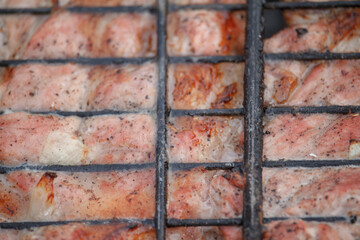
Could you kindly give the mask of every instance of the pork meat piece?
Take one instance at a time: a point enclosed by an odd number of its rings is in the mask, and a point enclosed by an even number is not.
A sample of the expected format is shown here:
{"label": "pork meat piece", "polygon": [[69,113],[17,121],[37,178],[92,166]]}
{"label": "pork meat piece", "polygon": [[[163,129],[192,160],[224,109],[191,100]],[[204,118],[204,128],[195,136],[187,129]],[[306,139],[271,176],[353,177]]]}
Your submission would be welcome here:
{"label": "pork meat piece", "polygon": [[[1,19],[0,23],[4,29],[0,36],[1,42],[11,44],[12,46],[3,45],[0,49],[0,51],[5,53],[4,58],[18,58],[53,59],[60,58],[93,57],[135,57],[154,56],[156,51],[156,23],[154,15],[147,13],[137,13],[105,14],[73,13],[60,11],[48,17],[44,23],[42,17],[35,17],[26,15],[21,19],[5,17]],[[28,19],[25,24],[22,23]]]}
{"label": "pork meat piece", "polygon": [[53,2],[52,0],[0,0],[0,7],[3,8],[26,8],[45,7],[51,7]]}
{"label": "pork meat piece", "polygon": [[[291,27],[286,28],[265,41],[264,46],[264,51],[270,53],[297,52],[302,52],[313,51],[324,52],[328,51],[335,52],[360,52],[360,9],[353,9],[355,10],[339,11],[329,11],[319,14],[305,11],[293,12],[289,12],[290,19],[296,19],[294,20],[289,20]],[[297,18],[298,15],[302,16]]]}
{"label": "pork meat piece", "polygon": [[194,11],[180,11],[169,13],[167,21],[167,50],[169,55],[174,56],[197,55],[238,55],[244,53],[245,31],[245,13],[241,11],[231,12],[199,10]]}
{"label": "pork meat piece", "polygon": [[181,117],[172,117],[169,122],[168,129],[168,153],[170,162],[235,162],[242,161],[243,157],[243,144],[244,140],[243,125],[242,119],[233,117],[191,117],[183,116]]}
{"label": "pork meat piece", "polygon": [[205,170],[201,168],[196,168],[194,169],[177,171],[173,170],[169,172],[168,179],[168,195],[167,210],[168,218],[185,219],[192,219],[203,218],[207,219],[212,218],[234,218],[242,215],[243,199],[243,193],[245,181],[243,176],[237,172],[225,171]]}
{"label": "pork meat piece", "polygon": [[270,223],[266,225],[266,228],[263,234],[263,240],[269,240],[273,239],[280,240],[297,240],[308,239],[331,240],[355,240],[360,238],[360,224],[338,223],[327,223],[311,222],[307,222],[300,220],[288,220],[286,221],[275,221]]}
{"label": "pork meat piece", "polygon": [[130,115],[110,116],[104,116],[94,117],[86,119],[82,127],[81,132],[84,140],[84,144],[88,147],[88,151],[86,159],[87,163],[94,164],[132,163],[138,163],[151,162],[155,160],[156,127],[154,119],[148,115],[142,114],[128,114]]}
{"label": "pork meat piece", "polygon": [[167,229],[166,234],[166,240],[177,240],[198,239],[212,239],[235,240],[242,240],[242,234],[241,227],[227,226],[223,226],[219,227],[181,227],[171,228]]}
{"label": "pork meat piece", "polygon": [[243,97],[244,97],[243,88],[244,64],[226,63],[221,63],[217,64],[178,64],[170,65],[168,71],[168,102],[171,107],[177,109],[199,109],[222,108],[238,108],[242,107]]}
{"label": "pork meat piece", "polygon": [[290,168],[278,169],[272,168],[263,170],[263,208],[265,217],[282,217],[289,216],[293,217],[340,216],[347,217],[345,216],[360,215],[359,203],[360,205],[360,168],[352,167],[336,167],[332,168],[320,168],[298,169]]}
{"label": "pork meat piece", "polygon": [[58,0],[60,6],[81,6],[100,7],[121,6],[151,6],[156,5],[156,0],[104,0]]}
{"label": "pork meat piece", "polygon": [[78,132],[81,123],[81,119],[77,117],[61,117],[53,115],[33,115],[19,112],[19,113],[6,114],[0,116],[0,158],[1,165],[17,165],[25,163],[32,164],[50,164],[73,165],[84,163],[87,151]]}
{"label": "pork meat piece", "polygon": [[264,95],[266,105],[279,106],[283,105],[288,106],[312,106],[335,105],[356,105],[360,104],[360,97],[358,93],[360,90],[360,60],[336,60],[334,61],[318,61],[310,62],[288,61],[276,61],[268,62],[265,67],[265,72],[264,81],[266,86]]}
{"label": "pork meat piece", "polygon": [[264,128],[264,160],[315,160],[313,159],[323,160],[360,159],[360,133],[359,129],[360,121],[360,116],[356,115],[332,115],[328,114],[298,115],[294,116],[289,114],[271,117],[266,120],[266,124]]}
{"label": "pork meat piece", "polygon": [[119,172],[83,173],[85,172],[71,173],[57,173],[22,171],[17,171],[0,175],[0,221],[7,222],[32,221],[92,220],[99,219],[126,218],[153,218],[155,210],[155,172],[152,168],[143,170],[135,170]]}

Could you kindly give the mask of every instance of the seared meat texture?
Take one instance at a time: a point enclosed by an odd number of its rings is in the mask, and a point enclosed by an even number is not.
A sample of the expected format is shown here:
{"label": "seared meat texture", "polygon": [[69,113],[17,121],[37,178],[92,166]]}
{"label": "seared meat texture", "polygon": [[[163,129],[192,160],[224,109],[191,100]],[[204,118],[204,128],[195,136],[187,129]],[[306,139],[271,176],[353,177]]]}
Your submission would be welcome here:
{"label": "seared meat texture", "polygon": [[329,223],[307,222],[299,220],[288,220],[286,221],[275,221],[270,223],[266,225],[266,229],[263,234],[263,239],[266,240],[276,239],[277,240],[297,240],[308,239],[331,240],[355,240],[360,238],[360,228],[359,224],[339,223]]}
{"label": "seared meat texture", "polygon": [[267,105],[307,106],[328,105],[356,105],[360,104],[360,95],[358,94],[360,90],[360,60],[334,60],[336,61],[310,62],[286,61],[278,61],[268,62],[265,67],[265,74],[264,81],[266,86],[264,96]]}
{"label": "seared meat texture", "polygon": [[88,66],[73,64],[56,65],[48,64],[27,64],[9,68],[5,73],[0,88],[1,95],[0,108],[3,109],[20,110],[43,111],[57,110],[68,111],[101,110],[109,109],[114,110],[125,110],[151,108],[155,106],[157,94],[156,86],[158,77],[156,68],[154,64],[150,63],[141,65],[128,65]]}
{"label": "seared meat texture", "polygon": [[241,119],[233,117],[187,117],[183,116],[170,118],[168,129],[168,143],[169,162],[230,162],[241,161],[243,157],[243,123]]}
{"label": "seared meat texture", "polygon": [[[154,56],[156,49],[156,25],[155,16],[148,13],[139,13],[105,14],[73,13],[60,11],[50,16],[44,23],[42,17],[37,17],[25,15],[23,20],[9,17],[3,17],[0,22],[3,26],[3,30],[0,36],[3,42],[0,51],[4,53],[4,58],[28,58],[43,59],[87,57],[131,57]],[[4,45],[5,41],[14,45],[12,46]],[[25,19],[28,20],[23,24]]]}
{"label": "seared meat texture", "polygon": [[321,12],[315,11],[288,11],[288,21],[291,27],[285,29],[276,34],[265,42],[264,47],[264,51],[270,53],[295,52],[302,52],[313,51],[324,52],[328,51],[335,52],[360,52],[360,9],[353,9],[351,10],[345,10],[325,11]]}
{"label": "seared meat texture", "polygon": [[322,168],[300,169],[288,168],[290,169],[263,169],[263,208],[265,217],[280,217],[289,216],[293,217],[322,216],[346,216],[359,215],[360,211],[359,207],[360,201],[360,168],[350,167]]}
{"label": "seared meat texture", "polygon": [[294,116],[288,114],[271,117],[267,120],[264,129],[264,160],[306,160],[317,159],[321,160],[330,159],[360,159],[360,116],[356,115],[332,115],[328,114],[298,115]]}
{"label": "seared meat texture", "polygon": [[243,176],[237,172],[223,171],[205,170],[201,168],[197,168],[189,170],[183,170],[179,171],[171,170],[168,177],[168,197],[167,210],[168,218],[186,219],[207,218],[234,218],[242,215],[243,197],[243,192],[245,184]]}
{"label": "seared meat texture", "polygon": [[240,11],[232,12],[197,10],[195,11],[180,11],[169,13],[167,21],[167,50],[169,55],[173,56],[196,55],[236,55],[244,53],[245,31],[245,13]]}
{"label": "seared meat texture", "polygon": [[239,108],[242,106],[243,98],[243,85],[244,65],[242,64],[228,63],[221,63],[217,64],[180,64],[170,65],[168,72],[168,101],[170,106],[175,109],[198,109],[221,108]]}
{"label": "seared meat texture", "polygon": [[142,114],[134,115],[136,114],[92,117],[85,120],[77,117],[62,117],[54,115],[34,115],[19,112],[21,113],[6,114],[0,116],[0,162],[4,165],[18,165],[26,163],[33,165],[43,164],[48,165],[69,165],[92,164],[127,163],[131,163],[150,162],[154,160],[155,144],[155,123],[152,117]]}
{"label": "seared meat texture", "polygon": [[30,221],[45,221],[109,219],[116,218],[153,218],[155,210],[155,172],[151,169],[134,171],[136,170],[120,172],[82,173],[50,173],[23,171],[17,171],[0,175],[0,219],[5,222]]}

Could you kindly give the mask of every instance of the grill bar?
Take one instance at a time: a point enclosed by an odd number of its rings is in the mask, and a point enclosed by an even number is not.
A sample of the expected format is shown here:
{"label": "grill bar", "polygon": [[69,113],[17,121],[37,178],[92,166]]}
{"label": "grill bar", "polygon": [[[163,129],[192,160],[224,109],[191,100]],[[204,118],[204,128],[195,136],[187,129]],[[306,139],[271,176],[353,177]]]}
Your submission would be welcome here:
{"label": "grill bar", "polygon": [[189,56],[173,57],[169,57],[169,62],[172,63],[215,63],[226,62],[235,62],[233,63],[244,62],[245,60],[245,56],[241,55],[237,56]]}
{"label": "grill bar", "polygon": [[338,8],[343,7],[341,8],[348,7],[360,7],[360,2],[358,1],[331,1],[327,2],[269,2],[264,4],[264,8],[271,9],[295,9],[308,8],[312,9],[321,8]]}
{"label": "grill bar", "polygon": [[283,114],[287,113],[296,114],[317,114],[321,113],[336,114],[340,114],[359,113],[360,111],[360,106],[309,106],[307,107],[269,107],[265,109],[265,113],[268,114]]}
{"label": "grill bar", "polygon": [[157,164],[156,169],[156,213],[155,217],[156,235],[158,240],[164,240],[166,236],[166,183],[167,185],[166,176],[167,178],[166,171],[166,121],[166,88],[167,66],[166,41],[166,24],[167,2],[162,0],[158,0],[157,30],[158,34],[158,43],[157,47],[159,83],[158,97],[157,102],[157,116],[158,128],[157,132],[156,155]]}
{"label": "grill bar", "polygon": [[327,167],[348,166],[360,166],[360,160],[356,159],[358,160],[297,160],[277,161],[264,161],[263,163],[263,167],[274,168],[282,168],[299,167],[312,168]]}
{"label": "grill bar", "polygon": [[236,168],[242,170],[240,171],[242,174],[243,164],[244,163],[238,162],[229,163],[231,162],[227,163],[170,163],[169,165],[169,169],[173,171],[178,170],[186,170],[199,167],[202,167],[207,170],[232,170]]}
{"label": "grill bar", "polygon": [[22,229],[38,227],[49,226],[58,225],[62,225],[76,223],[82,223],[94,225],[104,224],[115,223],[125,223],[131,225],[141,224],[148,225],[154,225],[154,221],[151,219],[109,219],[105,220],[90,220],[68,221],[55,221],[33,222],[12,222],[7,223],[1,222],[0,224],[0,228],[7,229],[18,229],[18,230]]}
{"label": "grill bar", "polygon": [[[83,111],[85,112],[71,111],[26,111],[32,114],[52,115],[56,114],[57,115],[66,117],[67,116],[89,117],[97,116],[110,115],[130,114],[141,114],[139,113],[145,114],[149,114],[153,112],[154,111],[149,110],[145,110],[123,111],[106,110],[96,111]],[[0,115],[5,113],[3,110],[1,113],[0,111]]]}
{"label": "grill bar", "polygon": [[178,116],[242,116],[244,113],[244,109],[242,108],[238,109],[220,109],[200,110],[172,110],[170,111],[170,115],[175,117]]}
{"label": "grill bar", "polygon": [[341,53],[321,52],[305,52],[303,53],[268,53],[264,54],[265,60],[328,60],[347,59],[359,59],[360,57],[360,53]]}
{"label": "grill bar", "polygon": [[218,226],[237,225],[242,225],[242,218],[235,218],[231,219],[168,219],[167,222],[168,227],[172,227],[189,226]]}
{"label": "grill bar", "polygon": [[340,216],[334,216],[330,217],[307,217],[301,218],[301,217],[294,219],[295,218],[280,217],[264,218],[263,222],[265,223],[263,224],[269,223],[273,221],[279,221],[293,219],[291,220],[296,220],[298,219],[306,221],[325,222],[330,222],[328,223],[335,222],[350,222],[349,218]]}
{"label": "grill bar", "polygon": [[262,50],[263,46],[262,38],[263,28],[262,24],[263,20],[262,15],[262,0],[248,1],[246,40],[245,48],[247,60],[245,64],[245,97],[244,101],[245,113],[244,166],[246,177],[246,182],[244,194],[243,231],[243,238],[247,240],[258,240],[262,239],[262,170],[262,148],[263,142],[262,137],[263,129],[262,131],[263,99],[262,94],[263,64]]}

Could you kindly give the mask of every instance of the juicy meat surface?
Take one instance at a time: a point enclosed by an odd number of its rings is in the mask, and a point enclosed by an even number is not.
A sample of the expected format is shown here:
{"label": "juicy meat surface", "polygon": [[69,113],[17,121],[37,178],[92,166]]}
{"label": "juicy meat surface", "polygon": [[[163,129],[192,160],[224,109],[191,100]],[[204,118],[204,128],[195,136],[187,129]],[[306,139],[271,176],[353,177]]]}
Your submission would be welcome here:
{"label": "juicy meat surface", "polygon": [[317,159],[321,160],[344,159],[360,159],[360,130],[358,126],[360,126],[360,116],[356,115],[335,115],[325,114],[303,115],[292,115],[289,114],[272,117],[267,120],[264,129],[264,160],[308,160]]}
{"label": "juicy meat surface", "polygon": [[123,110],[152,108],[155,106],[157,94],[157,70],[155,64],[149,63],[141,65],[128,65],[86,66],[74,64],[55,65],[49,64],[27,64],[9,68],[5,73],[0,86],[1,97],[0,105],[0,109],[43,111],[57,110],[68,111],[103,110],[107,109],[116,110]]}
{"label": "juicy meat surface", "polygon": [[177,109],[198,109],[221,108],[241,108],[244,96],[243,89],[244,64],[226,63],[220,63],[218,64],[180,64],[170,65],[168,71],[168,102],[171,107]]}
{"label": "juicy meat surface", "polygon": [[268,62],[265,66],[265,70],[264,81],[266,86],[264,95],[266,104],[271,105],[303,106],[340,105],[358,105],[360,102],[360,95],[358,94],[360,90],[360,60],[335,60],[337,61],[309,62],[287,61],[278,61]]}
{"label": "juicy meat surface", "polygon": [[[264,51],[269,53],[298,52],[315,51],[324,52],[328,51],[335,52],[360,52],[360,9],[355,9],[357,10],[345,11],[326,12],[326,15],[314,13],[299,11],[300,15],[304,14],[306,16],[311,19],[316,19],[316,22],[305,20],[294,20],[289,28],[286,28],[265,41],[264,46]],[[289,14],[289,18],[296,18],[296,11],[294,15]],[[307,19],[305,16],[299,19]]]}
{"label": "juicy meat surface", "polygon": [[321,168],[299,169],[287,168],[289,169],[263,169],[263,208],[265,217],[280,217],[289,216],[294,217],[323,216],[344,216],[359,215],[360,211],[359,207],[360,201],[360,168],[350,167],[345,167],[339,168]]}
{"label": "juicy meat surface", "polygon": [[180,5],[197,4],[217,4],[215,3],[222,4],[245,4],[246,2],[246,0],[169,0],[169,2],[175,4]]}
{"label": "juicy meat surface", "polygon": [[[156,233],[154,228],[150,226],[134,225],[127,226],[123,224],[89,225],[76,223],[66,225],[41,227],[29,230],[10,230],[0,229],[0,239],[5,240],[61,240],[65,239],[70,240],[86,239],[97,240],[124,239],[129,240],[156,240]],[[229,227],[186,227],[168,228],[166,231],[166,240],[206,239],[241,240],[241,227]]]}
{"label": "juicy meat surface", "polygon": [[167,50],[169,55],[173,56],[196,55],[235,55],[244,53],[245,31],[245,13],[241,11],[232,12],[197,10],[195,11],[180,11],[169,13],[167,21]]}
{"label": "juicy meat surface", "polygon": [[25,171],[17,171],[0,175],[0,221],[6,222],[29,221],[45,221],[111,219],[114,218],[153,218],[155,210],[155,171],[152,169],[137,170],[118,172],[108,172],[86,173],[82,172],[74,173],[49,173]]}
{"label": "juicy meat surface", "polygon": [[243,157],[243,141],[244,143],[243,123],[242,119],[231,117],[184,117],[174,117],[170,118],[168,128],[168,153],[170,162],[229,162],[242,161]]}
{"label": "juicy meat surface", "polygon": [[155,135],[156,127],[154,119],[148,115],[137,114],[129,114],[131,115],[117,116],[106,116],[90,118],[85,121],[81,131],[84,140],[84,144],[88,147],[87,162],[94,164],[130,163],[134,163],[151,162],[155,160],[155,145],[156,139]]}
{"label": "juicy meat surface", "polygon": [[168,197],[167,210],[168,218],[184,219],[209,218],[233,218],[241,216],[243,203],[243,193],[245,181],[243,176],[237,172],[208,170],[200,168],[196,168],[191,170],[170,171],[168,175]]}
{"label": "juicy meat surface", "polygon": [[2,165],[18,165],[23,163],[52,164],[79,164],[83,163],[86,155],[86,148],[83,143],[77,132],[81,123],[81,119],[77,117],[70,117],[64,118],[53,115],[42,116],[44,115],[34,115],[22,113],[0,115],[0,161]]}
{"label": "juicy meat surface", "polygon": [[153,118],[148,115],[138,114],[134,114],[113,116],[102,116],[89,118],[85,120],[77,117],[62,117],[54,115],[34,115],[22,113],[0,115],[0,157],[2,165],[18,165],[26,163],[33,165],[43,164],[48,165],[69,165],[92,164],[127,163],[131,163],[150,162],[154,160],[155,144],[155,123]]}
{"label": "juicy meat surface", "polygon": [[360,239],[360,224],[338,223],[329,223],[307,222],[300,220],[288,220],[286,221],[275,221],[270,223],[266,225],[266,228],[263,234],[263,240],[300,240],[307,239],[330,240],[353,240]]}
{"label": "juicy meat surface", "polygon": [[[105,15],[100,14],[78,13],[72,13],[63,11],[59,11],[48,18],[41,25],[33,23],[27,23],[22,26],[18,19],[6,18],[6,25],[4,30],[0,37],[5,41],[15,45],[7,50],[8,46],[1,46],[2,51],[11,51],[5,55],[8,58],[15,54],[18,58],[37,58],[35,59],[50,58],[101,57],[131,57],[154,56],[156,49],[156,23],[154,15],[147,13],[128,13],[114,14],[110,13]],[[28,18],[35,18],[31,16],[24,16]],[[38,22],[43,18],[36,18]],[[26,46],[20,50],[20,46]]]}

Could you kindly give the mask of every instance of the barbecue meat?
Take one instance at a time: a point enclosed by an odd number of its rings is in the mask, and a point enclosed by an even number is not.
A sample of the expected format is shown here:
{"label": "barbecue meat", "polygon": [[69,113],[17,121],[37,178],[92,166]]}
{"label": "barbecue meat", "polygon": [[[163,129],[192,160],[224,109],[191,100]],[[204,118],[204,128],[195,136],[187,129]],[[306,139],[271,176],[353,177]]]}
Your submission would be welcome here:
{"label": "barbecue meat", "polygon": [[196,55],[236,55],[244,53],[245,31],[245,13],[241,11],[231,12],[197,10],[195,11],[180,11],[169,13],[167,21],[167,50],[169,55],[173,56]]}
{"label": "barbecue meat", "polygon": [[222,108],[238,108],[242,107],[243,97],[243,85],[244,65],[242,64],[228,63],[221,63],[217,64],[178,64],[170,65],[168,72],[168,102],[171,107],[177,109],[199,109]]}
{"label": "barbecue meat", "polygon": [[[156,24],[155,17],[148,13],[136,13],[108,14],[104,15],[100,14],[74,13],[60,11],[48,17],[44,23],[44,17],[37,17],[25,15],[20,19],[13,18],[16,16],[3,17],[0,22],[3,27],[3,31],[0,35],[3,43],[0,52],[4,52],[4,58],[33,58],[37,59],[50,58],[103,57],[131,57],[154,56],[156,49]],[[12,46],[3,45],[4,43],[11,43]]]}
{"label": "barbecue meat", "polygon": [[299,220],[290,220],[286,221],[275,221],[270,223],[266,225],[266,230],[264,231],[263,238],[265,240],[275,239],[278,240],[289,240],[287,239],[296,240],[308,239],[331,240],[355,240],[360,238],[360,228],[359,224],[337,223],[326,223],[310,222],[306,222]]}
{"label": "barbecue meat", "polygon": [[360,52],[360,12],[359,8],[354,10],[342,11],[327,11],[321,13],[308,11],[290,12],[288,14],[290,20],[288,20],[291,27],[285,29],[276,34],[264,42],[264,51],[270,53],[295,52],[300,52],[313,51],[324,52],[328,51],[335,52]]}
{"label": "barbecue meat", "polygon": [[290,169],[263,169],[263,208],[265,217],[276,217],[289,216],[293,217],[322,216],[346,216],[359,215],[360,211],[359,207],[360,201],[360,168],[350,167],[332,168]]}
{"label": "barbecue meat", "polygon": [[265,74],[264,81],[266,86],[264,95],[266,104],[274,106],[278,105],[297,106],[336,105],[358,105],[360,102],[360,95],[358,94],[360,90],[360,60],[336,60],[334,61],[320,61],[309,62],[287,61],[276,61],[268,62],[265,67]]}
{"label": "barbecue meat", "polygon": [[101,110],[109,109],[116,110],[126,110],[148,108],[152,108],[155,106],[157,94],[157,71],[154,64],[151,63],[142,65],[130,65],[86,66],[74,64],[55,65],[47,64],[27,64],[14,67],[7,70],[4,75],[0,88],[2,95],[0,103],[2,109],[20,110],[43,111],[57,110],[68,111]]}
{"label": "barbecue meat", "polygon": [[153,218],[155,210],[155,172],[151,169],[145,170],[135,170],[119,172],[75,173],[52,173],[21,171],[17,171],[0,175],[0,220],[5,222],[30,221],[49,221],[72,220],[91,220],[119,218]]}
{"label": "barbecue meat", "polygon": [[51,0],[0,0],[0,7],[3,8],[7,7],[12,8],[23,8],[40,7],[51,7],[53,1]]}
{"label": "barbecue meat", "polygon": [[360,133],[359,129],[360,121],[360,116],[356,115],[333,115],[327,114],[299,115],[295,116],[287,114],[269,118],[264,128],[264,158],[267,160],[278,160],[283,159],[287,160],[336,159],[356,159],[360,158]]}
{"label": "barbecue meat", "polygon": [[243,123],[241,119],[232,117],[178,117],[170,118],[168,129],[168,143],[169,162],[230,162],[241,161],[243,157]]}
{"label": "barbecue meat", "polygon": [[155,123],[152,117],[147,115],[139,114],[120,115],[92,117],[85,120],[75,117],[62,117],[54,115],[34,115],[19,112],[0,116],[0,157],[2,165],[18,165],[26,163],[33,165],[43,164],[46,165],[69,165],[92,164],[125,163],[132,163],[149,162],[154,161],[155,143]]}
{"label": "barbecue meat", "polygon": [[185,170],[177,171],[173,170],[169,172],[168,181],[168,199],[167,210],[168,218],[186,219],[207,218],[231,218],[238,217],[242,215],[243,198],[242,194],[244,189],[244,179],[242,175],[236,172],[224,171],[205,170],[200,168],[196,168],[191,170]]}
{"label": "barbecue meat", "polygon": [[59,5],[64,6],[87,6],[94,7],[99,6],[97,7],[118,6],[145,6],[154,5],[156,4],[156,0],[104,0],[57,0],[59,1]]}

